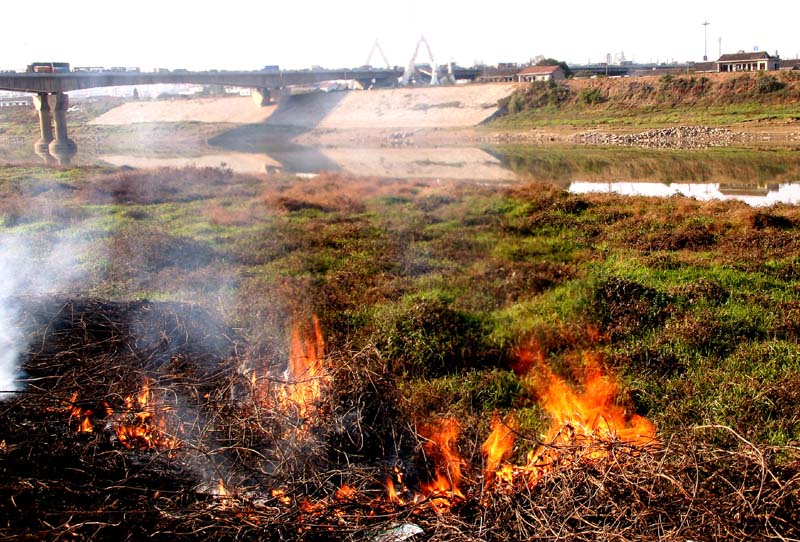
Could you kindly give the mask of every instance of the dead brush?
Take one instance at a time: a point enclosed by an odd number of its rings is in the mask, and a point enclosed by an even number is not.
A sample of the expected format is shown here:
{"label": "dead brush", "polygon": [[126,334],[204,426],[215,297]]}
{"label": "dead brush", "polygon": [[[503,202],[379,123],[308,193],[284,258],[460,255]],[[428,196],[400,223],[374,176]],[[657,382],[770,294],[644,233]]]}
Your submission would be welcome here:
{"label": "dead brush", "polygon": [[[328,351],[321,362],[325,370],[312,376],[287,378],[280,356],[265,358],[238,347],[232,335],[218,344],[212,340],[232,334],[206,314],[172,304],[102,302],[90,299],[28,304],[28,330],[34,346],[27,354],[28,389],[1,404],[0,438],[0,539],[140,540],[284,540],[313,541],[398,540],[401,534],[439,542],[543,540],[683,541],[688,540],[797,540],[800,535],[800,449],[757,447],[732,430],[721,426],[694,427],[658,443],[638,444],[616,440],[552,444],[522,433],[515,435],[542,450],[550,465],[534,478],[523,472],[510,480],[488,480],[476,436],[438,441],[417,429],[411,407],[398,390],[378,349]],[[132,419],[161,438],[147,440],[144,436],[123,447],[114,429]],[[292,386],[308,387],[314,381],[321,392],[315,401],[302,406]],[[158,409],[173,420],[162,431],[140,414]],[[422,490],[428,482],[449,472],[453,489]],[[441,463],[458,451],[459,481]],[[79,431],[77,421],[88,415],[92,431]],[[400,492],[393,500],[388,493],[390,480]],[[165,445],[164,435],[180,441],[176,446]],[[266,368],[253,378],[253,366]],[[599,453],[586,453],[587,444]]]}
{"label": "dead brush", "polygon": [[205,209],[204,213],[212,224],[223,226],[245,226],[257,223],[266,215],[265,210],[263,206],[255,205],[249,205],[241,207],[226,206],[217,202],[213,202]]}
{"label": "dead brush", "polygon": [[116,204],[143,205],[176,202],[187,202],[230,195],[253,195],[264,182],[263,178],[233,173],[229,168],[197,167],[176,168],[163,167],[155,170],[141,170],[131,169],[108,173],[101,173],[88,179],[79,189],[76,195],[76,201],[85,204],[99,205]]}
{"label": "dead brush", "polygon": [[[800,532],[796,503],[800,495],[800,467],[798,449],[763,450],[733,434],[738,444],[731,447],[714,444],[719,432],[732,437],[732,430],[720,426],[696,428],[657,447],[632,447],[611,442],[604,444],[609,454],[600,460],[575,461],[552,471],[535,486],[516,485],[490,494],[482,519],[489,532],[481,538],[492,540],[610,540],[633,541],[658,540],[796,540]],[[789,469],[775,465],[776,454],[791,454],[795,461]]]}
{"label": "dead brush", "polygon": [[386,196],[424,199],[451,193],[458,190],[458,182],[448,181],[441,183],[414,180],[355,177],[345,173],[324,172],[311,179],[292,179],[270,186],[265,189],[262,197],[269,207],[291,212],[306,209],[317,210],[325,212],[353,214],[362,213],[367,209],[369,200]]}

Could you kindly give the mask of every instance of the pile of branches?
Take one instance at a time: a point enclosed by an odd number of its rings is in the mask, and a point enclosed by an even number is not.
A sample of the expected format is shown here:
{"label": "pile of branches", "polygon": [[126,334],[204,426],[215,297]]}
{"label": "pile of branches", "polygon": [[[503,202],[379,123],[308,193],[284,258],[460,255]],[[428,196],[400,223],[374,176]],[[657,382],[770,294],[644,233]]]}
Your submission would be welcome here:
{"label": "pile of branches", "polygon": [[[322,398],[310,414],[279,407],[282,387],[280,360],[250,359],[235,334],[203,310],[178,304],[145,302],[117,303],[91,299],[56,302],[33,301],[23,313],[31,345],[24,362],[29,381],[26,391],[0,403],[0,539],[41,540],[346,540],[397,542],[401,540],[470,541],[559,540],[800,540],[800,450],[758,448],[724,427],[698,428],[659,445],[604,442],[602,457],[589,460],[580,450],[564,446],[555,454],[568,460],[534,483],[520,475],[513,483],[484,480],[477,458],[464,467],[463,496],[433,495],[414,500],[409,497],[433,473],[410,413],[376,350],[330,353]],[[170,435],[181,442],[178,447],[124,446],[114,435],[115,416],[96,414],[92,432],[78,432],[71,408],[124,411],[123,395],[139,391],[146,380],[171,417]],[[386,498],[387,480],[402,472],[406,491],[403,504]],[[277,365],[256,391],[247,371],[255,364]],[[459,442],[463,457],[481,458],[479,442]]]}

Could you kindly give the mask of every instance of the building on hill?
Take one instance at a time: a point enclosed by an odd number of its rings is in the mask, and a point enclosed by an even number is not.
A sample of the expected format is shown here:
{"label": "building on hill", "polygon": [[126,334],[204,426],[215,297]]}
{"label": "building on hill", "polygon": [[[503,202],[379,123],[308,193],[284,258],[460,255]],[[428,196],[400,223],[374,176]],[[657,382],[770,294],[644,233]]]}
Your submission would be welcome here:
{"label": "building on hill", "polygon": [[24,97],[4,97],[0,98],[0,107],[31,107],[33,104],[33,99],[29,95]]}
{"label": "building on hill", "polygon": [[519,82],[552,81],[562,80],[566,78],[565,74],[560,66],[530,66],[518,72],[517,77]]}
{"label": "building on hill", "polygon": [[780,70],[790,71],[791,70],[800,70],[800,59],[788,59],[786,60],[780,60]]}
{"label": "building on hill", "polygon": [[709,73],[718,71],[718,66],[716,62],[712,61],[706,62],[697,62],[693,64],[693,71],[696,73]]}
{"label": "building on hill", "polygon": [[500,63],[497,67],[489,66],[485,67],[482,74],[477,79],[478,82],[512,82],[517,80],[517,75],[519,68],[516,64],[510,63]]}
{"label": "building on hill", "polygon": [[723,54],[716,62],[718,72],[766,71],[780,70],[780,59],[776,56],[771,56],[765,52],[758,52],[746,53],[741,51],[734,54]]}

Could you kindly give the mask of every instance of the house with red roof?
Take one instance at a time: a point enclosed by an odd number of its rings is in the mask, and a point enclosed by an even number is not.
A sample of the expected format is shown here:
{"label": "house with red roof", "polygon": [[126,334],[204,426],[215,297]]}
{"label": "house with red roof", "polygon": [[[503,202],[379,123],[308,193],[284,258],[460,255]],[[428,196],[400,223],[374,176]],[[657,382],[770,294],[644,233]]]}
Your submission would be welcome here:
{"label": "house with red roof", "polygon": [[566,78],[565,74],[560,66],[530,66],[518,72],[517,77],[519,82],[552,81],[562,80]]}

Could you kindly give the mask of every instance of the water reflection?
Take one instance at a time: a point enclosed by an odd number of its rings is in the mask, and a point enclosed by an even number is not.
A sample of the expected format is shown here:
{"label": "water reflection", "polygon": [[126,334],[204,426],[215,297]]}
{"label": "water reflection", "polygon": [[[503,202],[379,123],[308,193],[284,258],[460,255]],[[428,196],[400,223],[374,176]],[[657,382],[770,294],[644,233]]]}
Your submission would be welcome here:
{"label": "water reflection", "polygon": [[102,155],[98,157],[104,162],[117,166],[126,166],[138,168],[179,167],[191,166],[204,167],[217,167],[228,168],[240,173],[257,174],[270,173],[283,170],[282,164],[269,156],[257,154],[239,153],[221,153],[196,156],[171,157],[157,156],[136,156],[117,154]]}
{"label": "water reflection", "polygon": [[754,205],[800,202],[800,153],[794,150],[713,149],[700,151],[536,146],[512,146],[483,148],[465,147],[422,148],[418,147],[354,148],[347,147],[311,148],[284,141],[268,140],[254,136],[253,128],[243,131],[244,141],[224,139],[225,147],[244,149],[194,157],[159,158],[118,155],[102,156],[103,160],[112,164],[145,167],[193,165],[206,166],[224,165],[240,172],[255,173],[282,171],[297,173],[316,173],[322,171],[344,171],[357,175],[374,177],[464,179],[507,181],[522,179],[555,183],[573,192],[605,192],[621,194],[665,197],[681,195],[702,200],[736,199]]}
{"label": "water reflection", "polygon": [[663,197],[669,197],[677,195],[688,197],[703,201],[714,200],[733,200],[742,201],[752,206],[766,206],[779,203],[794,204],[800,203],[800,184],[784,183],[776,184],[772,183],[767,184],[693,183],[673,183],[669,184],[644,182],[612,182],[606,183],[578,181],[570,183],[568,188],[571,193],[613,193],[623,195]]}
{"label": "water reflection", "polygon": [[482,149],[457,147],[428,149],[414,148],[377,148],[359,149],[343,148],[275,153],[271,155],[230,152],[189,157],[161,157],[121,155],[101,155],[100,160],[114,165],[147,168],[168,166],[177,167],[192,165],[196,166],[227,167],[241,173],[271,173],[283,171],[301,174],[311,174],[323,171],[341,171],[360,176],[384,178],[451,179],[494,181],[512,181],[516,179],[514,173],[502,166],[499,160]]}
{"label": "water reflection", "polygon": [[349,146],[316,148],[297,144],[292,139],[308,130],[304,128],[260,124],[241,126],[208,140],[210,145],[237,153],[256,153],[278,163],[284,171],[295,173],[318,173],[322,171],[343,171],[354,175],[375,177],[441,179],[464,179],[513,181],[517,176],[505,166],[499,158],[481,148],[456,146],[430,148],[418,147],[355,147]]}
{"label": "water reflection", "polygon": [[551,182],[577,193],[605,193],[665,197],[680,195],[701,200],[722,200],[735,199],[756,206],[770,205],[776,203],[798,203],[800,191],[800,153],[794,148],[768,149],[746,149],[736,148],[693,150],[639,149],[622,148],[502,146],[492,152],[521,178]]}
{"label": "water reflection", "polygon": [[362,148],[349,146],[315,148],[294,143],[294,139],[304,129],[258,125],[240,126],[210,139],[207,144],[182,150],[193,155],[162,155],[158,141],[148,141],[148,147],[137,156],[115,150],[114,145],[81,145],[91,150],[75,160],[76,146],[40,145],[34,150],[45,163],[65,165],[75,161],[85,164],[103,162],[118,166],[151,167],[192,165],[230,168],[238,172],[257,174],[280,172],[311,174],[323,171],[343,171],[360,176],[402,178],[453,179],[512,182],[517,179],[549,182],[578,193],[598,192],[665,197],[680,195],[703,200],[740,200],[752,205],[770,205],[776,203],[800,204],[800,153],[796,148],[760,149],[722,148],[699,150],[649,149],[586,146],[510,145],[484,147],[454,146],[432,148],[391,146]]}

